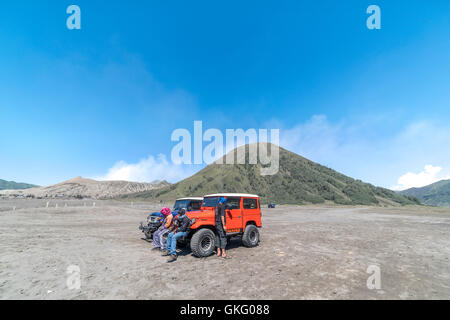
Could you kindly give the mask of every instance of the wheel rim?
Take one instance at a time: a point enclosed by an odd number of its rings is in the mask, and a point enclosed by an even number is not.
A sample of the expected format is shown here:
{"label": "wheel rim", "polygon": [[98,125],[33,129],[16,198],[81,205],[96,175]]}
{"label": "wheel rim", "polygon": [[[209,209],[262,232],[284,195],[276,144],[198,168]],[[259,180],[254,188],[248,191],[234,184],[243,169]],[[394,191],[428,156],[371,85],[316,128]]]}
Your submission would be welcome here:
{"label": "wheel rim", "polygon": [[249,237],[251,242],[254,243],[257,241],[257,232],[255,231],[251,231]]}
{"label": "wheel rim", "polygon": [[207,251],[211,249],[212,243],[211,237],[207,236],[202,239],[200,244],[201,248],[203,251]]}

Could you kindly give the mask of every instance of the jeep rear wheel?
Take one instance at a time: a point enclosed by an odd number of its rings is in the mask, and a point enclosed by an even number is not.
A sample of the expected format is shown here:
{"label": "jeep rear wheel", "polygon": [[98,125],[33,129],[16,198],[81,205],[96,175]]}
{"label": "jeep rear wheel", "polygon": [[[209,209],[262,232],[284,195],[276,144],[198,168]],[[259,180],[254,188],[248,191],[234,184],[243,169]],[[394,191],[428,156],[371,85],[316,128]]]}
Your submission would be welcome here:
{"label": "jeep rear wheel", "polygon": [[214,232],[209,229],[201,229],[194,234],[191,239],[190,246],[192,251],[195,256],[200,257],[205,257],[210,256],[213,252],[215,248],[215,236]]}
{"label": "jeep rear wheel", "polygon": [[244,246],[249,247],[254,247],[258,245],[259,241],[259,233],[258,228],[254,225],[248,225],[245,230],[242,239]]}

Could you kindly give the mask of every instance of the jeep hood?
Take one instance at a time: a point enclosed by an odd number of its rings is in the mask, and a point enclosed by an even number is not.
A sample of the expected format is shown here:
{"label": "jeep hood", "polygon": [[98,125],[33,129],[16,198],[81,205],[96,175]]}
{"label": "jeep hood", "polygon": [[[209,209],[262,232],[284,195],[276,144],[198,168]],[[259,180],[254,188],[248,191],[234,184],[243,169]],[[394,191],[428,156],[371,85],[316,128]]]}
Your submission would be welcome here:
{"label": "jeep hood", "polygon": [[204,209],[188,212],[186,214],[190,219],[197,218],[198,218],[206,214],[210,214],[213,213],[214,215],[214,208],[204,208]]}

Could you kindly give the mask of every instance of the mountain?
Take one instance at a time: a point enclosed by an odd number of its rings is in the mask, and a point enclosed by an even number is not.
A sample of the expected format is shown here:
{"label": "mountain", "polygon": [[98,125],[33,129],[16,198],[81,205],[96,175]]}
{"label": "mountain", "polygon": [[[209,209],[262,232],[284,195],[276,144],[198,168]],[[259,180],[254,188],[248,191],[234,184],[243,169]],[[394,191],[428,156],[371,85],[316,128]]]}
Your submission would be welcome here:
{"label": "mountain", "polygon": [[143,183],[123,181],[99,181],[78,177],[55,185],[44,187],[38,187],[25,190],[8,190],[0,191],[0,197],[14,197],[49,198],[81,198],[104,199],[117,197],[128,194],[153,190],[154,189],[164,187],[170,185],[167,181],[156,181],[152,183]]}
{"label": "mountain", "polygon": [[399,192],[399,193],[403,195],[415,197],[425,204],[429,205],[446,207],[450,207],[450,180],[443,180],[424,187],[418,188],[413,188],[409,189]]}
{"label": "mountain", "polygon": [[[260,172],[261,164],[252,165],[248,164],[242,164],[230,165],[213,163],[189,178],[172,185],[156,190],[127,195],[123,198],[144,200],[148,199],[159,200],[172,200],[178,197],[187,196],[199,196],[219,192],[238,192],[258,194],[264,203],[271,202],[282,204],[328,203],[362,205],[398,205],[419,204],[417,200],[400,195],[392,191],[353,179],[282,148],[280,150],[279,172],[271,176],[262,176]],[[248,159],[248,146],[243,146],[245,149],[246,159]]]}
{"label": "mountain", "polygon": [[18,183],[13,181],[9,181],[1,180],[0,178],[0,190],[5,190],[9,189],[10,190],[19,190],[32,188],[38,186],[34,185],[25,183]]}

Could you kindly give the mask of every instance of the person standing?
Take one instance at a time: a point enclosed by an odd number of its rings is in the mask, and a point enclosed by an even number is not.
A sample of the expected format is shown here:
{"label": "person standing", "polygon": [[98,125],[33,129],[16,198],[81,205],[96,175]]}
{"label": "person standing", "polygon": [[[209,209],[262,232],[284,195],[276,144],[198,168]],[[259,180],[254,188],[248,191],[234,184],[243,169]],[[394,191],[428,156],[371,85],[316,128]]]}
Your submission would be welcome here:
{"label": "person standing", "polygon": [[170,208],[166,207],[165,207],[161,210],[161,214],[162,214],[164,219],[161,225],[158,229],[154,234],[153,236],[153,240],[154,248],[151,250],[163,250],[165,247],[165,242],[164,235],[168,233],[172,224],[173,218]]}
{"label": "person standing", "polygon": [[227,258],[226,247],[227,243],[226,232],[227,231],[226,226],[226,221],[225,208],[226,198],[222,197],[219,200],[217,205],[215,209],[215,215],[216,237],[217,257]]}

